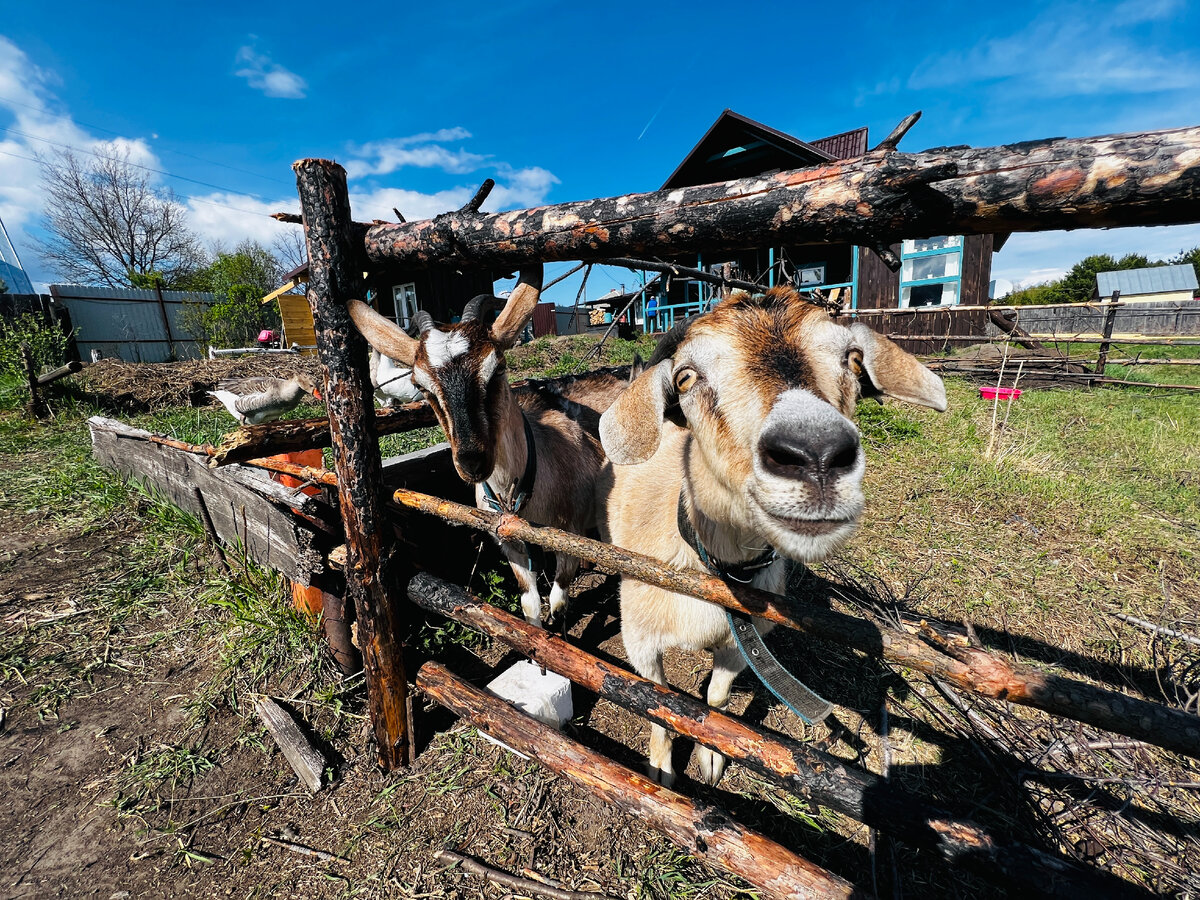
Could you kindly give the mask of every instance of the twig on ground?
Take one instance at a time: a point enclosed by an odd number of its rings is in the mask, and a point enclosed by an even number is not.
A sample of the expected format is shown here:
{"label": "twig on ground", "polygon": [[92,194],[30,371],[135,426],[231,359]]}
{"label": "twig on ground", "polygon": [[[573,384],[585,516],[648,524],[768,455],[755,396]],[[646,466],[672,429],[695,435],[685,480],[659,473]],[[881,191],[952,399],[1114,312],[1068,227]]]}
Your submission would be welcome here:
{"label": "twig on ground", "polygon": [[290,851],[301,855],[312,856],[324,862],[330,862],[334,861],[348,863],[348,859],[331,853],[282,839],[262,835],[261,841]]}
{"label": "twig on ground", "polygon": [[457,864],[462,866],[463,870],[484,878],[493,883],[525,893],[549,897],[555,900],[614,900],[606,895],[596,892],[581,892],[554,887],[541,882],[507,873],[488,866],[478,860],[450,850],[443,849],[435,853],[435,859],[450,866]]}

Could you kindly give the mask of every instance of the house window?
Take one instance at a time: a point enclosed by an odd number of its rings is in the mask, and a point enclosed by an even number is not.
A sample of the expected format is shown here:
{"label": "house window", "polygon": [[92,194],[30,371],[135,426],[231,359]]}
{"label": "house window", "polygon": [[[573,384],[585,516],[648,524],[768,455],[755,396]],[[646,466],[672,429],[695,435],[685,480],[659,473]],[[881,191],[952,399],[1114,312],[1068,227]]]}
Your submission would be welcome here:
{"label": "house window", "polygon": [[797,280],[799,288],[814,287],[825,284],[825,278],[826,268],[825,264],[814,264],[800,267],[797,272]]}
{"label": "house window", "polygon": [[401,327],[407,329],[419,308],[417,304],[415,282],[392,286],[396,322]]}
{"label": "house window", "polygon": [[963,236],[936,236],[922,239],[906,240],[901,244],[900,307],[945,306],[959,304],[962,272]]}

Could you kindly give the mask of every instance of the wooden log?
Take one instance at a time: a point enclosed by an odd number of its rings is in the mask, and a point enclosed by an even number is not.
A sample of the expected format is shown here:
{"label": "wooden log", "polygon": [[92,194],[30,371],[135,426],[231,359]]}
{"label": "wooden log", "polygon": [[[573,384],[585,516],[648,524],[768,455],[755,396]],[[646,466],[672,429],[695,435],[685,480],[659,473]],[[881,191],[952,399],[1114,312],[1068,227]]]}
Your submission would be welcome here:
{"label": "wooden log", "polygon": [[1044,345],[1032,337],[1018,325],[1016,318],[1012,319],[1007,318],[996,309],[989,309],[989,320],[1003,332],[1011,336],[1018,345],[1027,349],[1045,349]]}
{"label": "wooden log", "polygon": [[315,336],[323,374],[323,392],[327,405],[342,522],[347,546],[346,592],[356,608],[359,645],[362,649],[370,718],[373,726],[379,763],[387,771],[402,765],[412,752],[409,728],[408,686],[402,657],[400,611],[390,599],[396,591],[403,562],[396,553],[385,508],[378,437],[375,429],[373,395],[368,370],[367,345],[349,317],[347,301],[364,296],[362,246],[351,218],[346,176],[343,168],[328,160],[308,159],[293,164],[303,214],[309,265],[308,298],[313,311]]}
{"label": "wooden log", "polygon": [[37,382],[40,387],[51,383],[68,375],[76,373],[80,371],[85,367],[86,363],[78,360],[72,360],[66,364],[45,374],[38,376]]}
{"label": "wooden log", "polygon": [[990,148],[946,148],[914,154],[882,151],[818,166],[720,183],[484,215],[451,213],[432,220],[367,227],[365,245],[370,262],[410,267],[438,264],[511,267],[531,261],[596,260],[620,256],[655,257],[740,250],[768,244],[843,243],[885,247],[901,239],[946,234],[970,234],[1181,223],[1200,221],[1200,126],[1148,133],[1037,141]]}
{"label": "wooden log", "polygon": [[487,733],[659,831],[688,852],[707,863],[741,877],[759,889],[760,896],[776,898],[813,897],[863,897],[867,896],[847,881],[732,820],[725,811],[674,792],[580,744],[503,701],[463,681],[438,664],[430,662],[423,665],[417,675],[417,685],[439,703]]}
{"label": "wooden log", "polygon": [[[331,435],[328,417],[279,421],[255,426],[243,426],[226,435],[213,454],[211,465],[216,466],[294,451],[330,446]],[[376,437],[438,425],[433,409],[427,403],[418,402],[390,409],[376,410],[373,425]]]}
{"label": "wooden log", "polygon": [[536,662],[625,709],[724,754],[793,793],[890,834],[907,843],[933,850],[952,865],[963,865],[991,879],[999,879],[1029,894],[1083,899],[1135,892],[1118,878],[1091,871],[1065,859],[995,835],[972,822],[961,820],[871,773],[789,737],[763,729],[602,660],[502,610],[477,600],[463,589],[426,573],[419,573],[408,583],[408,597],[417,604],[503,641]]}
{"label": "wooden log", "polygon": [[1040,709],[1200,759],[1200,717],[1069,678],[1039,671],[975,647],[954,647],[952,656],[909,633],[883,629],[875,624],[797,597],[787,597],[724,581],[704,572],[672,568],[643,554],[548,527],[536,527],[513,515],[486,511],[407,490],[397,490],[393,498],[399,504],[489,533],[504,541],[524,541],[594,562],[599,570],[628,577],[806,632],[935,677],[966,691]]}
{"label": "wooden log", "polygon": [[270,697],[264,697],[256,702],[256,712],[295,773],[311,792],[316,793],[321,789],[324,773],[328,763],[324,756],[312,743],[290,714]]}

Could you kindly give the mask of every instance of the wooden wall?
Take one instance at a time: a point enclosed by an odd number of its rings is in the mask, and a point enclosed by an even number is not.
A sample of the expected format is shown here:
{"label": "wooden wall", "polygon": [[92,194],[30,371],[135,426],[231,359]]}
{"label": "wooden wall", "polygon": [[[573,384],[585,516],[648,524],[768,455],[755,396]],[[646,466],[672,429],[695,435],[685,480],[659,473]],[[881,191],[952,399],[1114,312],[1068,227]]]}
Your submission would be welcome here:
{"label": "wooden wall", "polygon": [[[859,256],[859,294],[856,305],[859,309],[890,309],[897,308],[899,303],[899,273],[891,271],[875,252],[861,246],[858,250]],[[900,244],[894,244],[890,247],[895,254],[900,255]]]}
{"label": "wooden wall", "polygon": [[985,305],[989,302],[993,245],[993,235],[970,235],[965,238],[963,249],[963,270],[960,291],[960,305],[966,306]]}
{"label": "wooden wall", "polygon": [[913,309],[899,309],[880,312],[864,312],[848,311],[838,318],[840,322],[860,321],[879,333],[894,340],[901,348],[915,354],[930,354],[944,352],[956,348],[989,341],[988,330],[989,316],[987,310],[982,308],[936,307],[920,307]]}

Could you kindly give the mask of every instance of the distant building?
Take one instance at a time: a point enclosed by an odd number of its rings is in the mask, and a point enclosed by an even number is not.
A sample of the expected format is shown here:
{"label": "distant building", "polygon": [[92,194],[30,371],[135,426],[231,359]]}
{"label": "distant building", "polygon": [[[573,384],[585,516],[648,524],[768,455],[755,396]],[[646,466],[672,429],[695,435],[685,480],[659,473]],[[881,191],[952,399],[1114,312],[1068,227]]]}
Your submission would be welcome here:
{"label": "distant building", "polygon": [[1190,264],[1141,268],[1098,273],[1093,299],[1106,299],[1111,297],[1114,291],[1119,291],[1121,302],[1191,300],[1199,287],[1194,267]]}
{"label": "distant building", "polygon": [[[1003,236],[983,235],[945,235],[905,241],[890,248],[902,259],[902,270],[893,273],[871,249],[850,244],[818,244],[766,246],[714,258],[698,254],[673,260],[681,265],[719,272],[728,263],[733,277],[754,282],[762,278],[769,286],[788,282],[802,291],[819,290],[849,308],[862,309],[930,306],[983,305],[988,303],[992,254]],[[808,143],[726,109],[663,184],[664,190],[755,176],[861,156],[868,151],[868,130],[864,127]],[[698,281],[672,280],[670,290],[646,325],[648,330],[666,329],[677,315],[686,315],[703,308],[713,297],[715,289]]]}
{"label": "distant building", "polygon": [[1,220],[0,221],[0,277],[7,287],[8,294],[34,294],[33,286],[22,266],[16,251]]}

